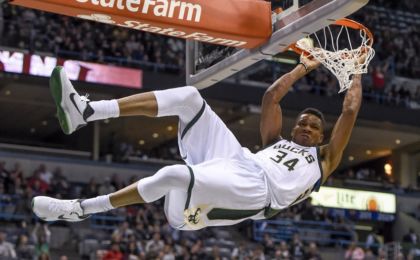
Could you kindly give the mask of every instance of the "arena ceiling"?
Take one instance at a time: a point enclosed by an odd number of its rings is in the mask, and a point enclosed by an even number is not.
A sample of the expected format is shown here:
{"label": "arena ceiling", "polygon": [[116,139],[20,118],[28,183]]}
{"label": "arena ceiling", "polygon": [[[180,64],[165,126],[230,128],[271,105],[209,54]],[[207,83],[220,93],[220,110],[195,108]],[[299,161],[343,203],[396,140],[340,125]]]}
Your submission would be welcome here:
{"label": "arena ceiling", "polygon": [[[55,108],[47,85],[49,80],[42,78],[24,78],[13,75],[0,74],[0,143],[6,142],[11,143],[89,151],[92,146],[93,129],[92,124],[69,136],[63,135],[55,117]],[[420,131],[418,127],[377,122],[359,119],[357,123],[350,142],[343,158],[342,167],[352,165],[390,154],[392,150],[420,142]],[[105,150],[112,132],[116,132],[117,141],[123,141],[133,144],[135,148],[147,151],[174,141],[176,137],[177,118],[164,118],[154,119],[143,117],[136,118],[122,118],[99,122],[101,145]],[[259,124],[259,106],[246,106],[236,103],[211,99],[206,100],[220,116],[237,137],[241,144],[254,151],[260,149]],[[82,91],[90,92],[92,100],[115,98],[134,93],[113,87],[103,87],[99,92],[97,86],[89,85],[82,87]],[[286,110],[284,118],[284,134],[287,138],[293,125],[296,112]],[[327,116],[327,137],[331,131],[336,118]]]}

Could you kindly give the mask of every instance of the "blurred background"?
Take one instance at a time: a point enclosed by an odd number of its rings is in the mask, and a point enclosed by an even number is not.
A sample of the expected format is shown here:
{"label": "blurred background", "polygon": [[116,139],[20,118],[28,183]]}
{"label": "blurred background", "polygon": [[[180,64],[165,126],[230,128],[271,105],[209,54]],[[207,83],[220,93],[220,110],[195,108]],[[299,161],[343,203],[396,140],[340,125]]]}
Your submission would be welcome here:
{"label": "blurred background", "polygon": [[[84,198],[112,192],[153,173],[164,166],[182,162],[177,147],[177,118],[150,119],[145,117],[113,119],[93,123],[69,136],[63,135],[55,115],[55,107],[48,88],[48,76],[53,66],[66,63],[79,94],[89,93],[90,100],[111,99],[147,91],[177,87],[185,85],[185,41],[18,7],[3,3],[0,8],[0,259],[318,259],[420,259],[420,3],[408,0],[395,1],[371,0],[369,4],[350,17],[368,26],[374,34],[376,55],[363,79],[364,101],[350,143],[336,172],[328,181],[326,192],[284,211],[269,221],[247,222],[231,227],[208,228],[197,232],[182,232],[172,229],[166,222],[161,201],[153,204],[128,207],[97,215],[84,222],[75,224],[39,222],[31,213],[30,201],[33,196],[45,194],[59,198]],[[291,52],[280,55],[271,61],[261,62],[216,85],[201,91],[206,100],[237,137],[241,144],[254,152],[261,149],[259,130],[260,102],[265,89],[276,79],[293,68],[299,59]],[[319,69],[297,83],[282,103],[285,122],[283,136],[288,138],[297,113],[307,107],[317,107],[327,116],[327,139],[341,110],[343,95],[338,94],[338,82],[326,69]]]}

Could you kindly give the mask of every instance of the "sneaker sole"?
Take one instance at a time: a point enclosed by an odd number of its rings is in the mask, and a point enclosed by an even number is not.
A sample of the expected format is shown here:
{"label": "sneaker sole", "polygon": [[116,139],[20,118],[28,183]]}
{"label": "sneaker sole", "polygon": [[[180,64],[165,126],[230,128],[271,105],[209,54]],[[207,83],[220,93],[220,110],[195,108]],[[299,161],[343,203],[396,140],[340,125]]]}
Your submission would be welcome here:
{"label": "sneaker sole", "polygon": [[60,73],[63,68],[64,67],[55,67],[51,75],[49,83],[50,89],[52,95],[57,108],[57,115],[61,128],[65,134],[69,135],[73,132],[70,131],[70,121],[67,116],[66,112],[65,112],[61,103],[62,101],[62,85]]}

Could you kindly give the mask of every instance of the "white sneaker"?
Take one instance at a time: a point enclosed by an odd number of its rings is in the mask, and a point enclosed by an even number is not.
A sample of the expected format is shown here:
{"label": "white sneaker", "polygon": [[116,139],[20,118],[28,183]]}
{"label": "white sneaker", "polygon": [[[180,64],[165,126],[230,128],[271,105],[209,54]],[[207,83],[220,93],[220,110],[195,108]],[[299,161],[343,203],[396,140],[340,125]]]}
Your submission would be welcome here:
{"label": "white sneaker", "polygon": [[62,220],[72,222],[76,222],[81,221],[89,217],[91,215],[84,215],[83,210],[81,206],[81,200],[63,200],[55,199],[50,197],[42,196],[37,196],[32,199],[32,209],[35,214],[41,219],[45,221],[53,221]]}
{"label": "white sneaker", "polygon": [[65,72],[63,67],[57,66],[53,71],[50,78],[50,89],[56,105],[57,107],[57,114],[61,128],[65,134],[70,134],[87,124],[87,118],[91,116],[94,112],[89,104],[89,100],[85,97],[79,95],[73,87]]}

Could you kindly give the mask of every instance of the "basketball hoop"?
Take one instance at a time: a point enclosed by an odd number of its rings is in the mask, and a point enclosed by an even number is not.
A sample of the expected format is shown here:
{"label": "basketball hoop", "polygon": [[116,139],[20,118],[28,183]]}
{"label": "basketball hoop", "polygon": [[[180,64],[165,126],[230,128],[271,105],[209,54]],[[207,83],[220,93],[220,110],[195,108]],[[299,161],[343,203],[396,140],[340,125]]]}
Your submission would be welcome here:
{"label": "basketball hoop", "polygon": [[[312,34],[307,37],[300,40],[290,46],[292,50],[301,55],[311,55],[318,60],[337,77],[340,87],[339,93],[344,91],[351,87],[352,81],[350,75],[367,73],[367,68],[375,53],[372,47],[373,43],[373,35],[364,25],[349,19],[343,18],[319,31]],[[367,57],[363,63],[359,63],[358,58],[365,52]],[[318,45],[316,48],[311,42],[315,39]],[[348,36],[341,37],[344,30]],[[353,46],[359,46],[354,49]],[[305,40],[309,38],[310,40]]]}

